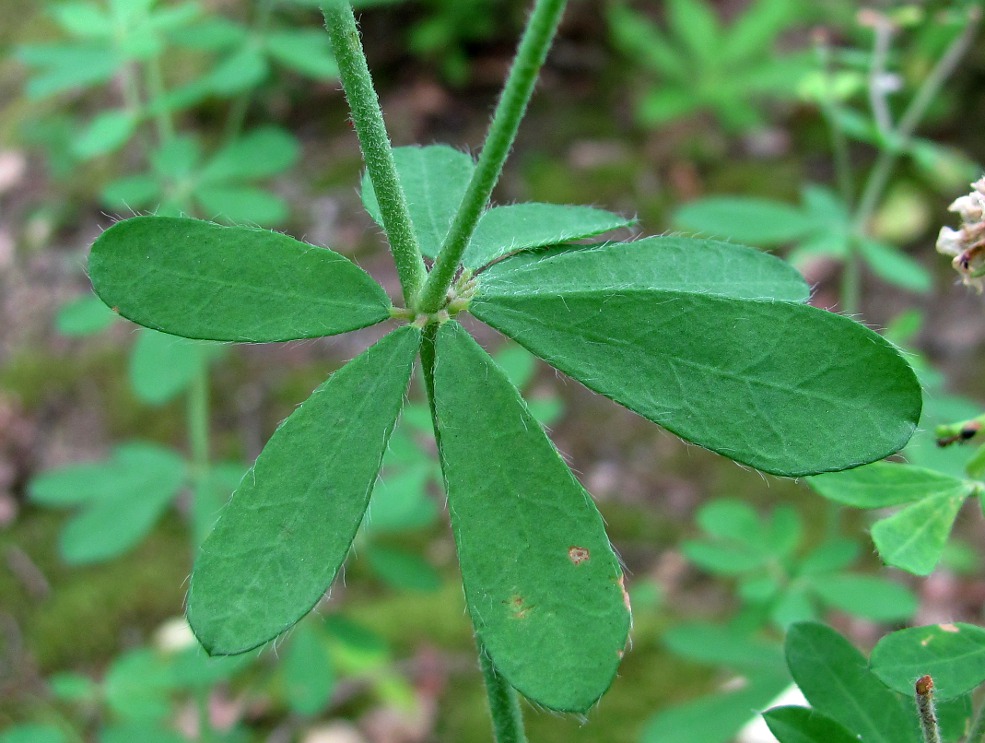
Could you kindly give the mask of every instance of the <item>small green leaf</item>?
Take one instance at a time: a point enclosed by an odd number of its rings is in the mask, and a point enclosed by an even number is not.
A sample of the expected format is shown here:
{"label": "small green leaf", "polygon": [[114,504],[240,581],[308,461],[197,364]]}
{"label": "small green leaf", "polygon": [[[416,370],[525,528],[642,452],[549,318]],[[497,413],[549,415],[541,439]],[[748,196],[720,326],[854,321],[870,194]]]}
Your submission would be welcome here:
{"label": "small green leaf", "polygon": [[194,632],[210,654],[234,654],[250,650],[279,635],[311,610],[327,589],[347,555],[359,525],[362,521],[388,440],[403,401],[420,339],[420,331],[408,326],[396,330],[333,375],[278,428],[232,498],[200,552],[192,574],[187,615]]}
{"label": "small green leaf", "polygon": [[201,175],[203,182],[218,183],[233,180],[249,180],[267,178],[280,174],[294,165],[300,156],[300,147],[296,138],[288,132],[277,127],[265,126],[254,130],[236,139],[218,152],[203,169]]}
{"label": "small green leaf", "polygon": [[742,243],[766,246],[782,245],[795,241],[816,229],[814,219],[799,208],[785,203],[754,198],[732,197],[709,197],[683,205],[674,215],[674,223],[679,227],[715,237],[732,239]]}
{"label": "small green leaf", "polygon": [[50,10],[53,17],[60,27],[68,34],[83,38],[105,38],[111,35],[112,27],[112,19],[97,4],[90,2],[70,2],[53,6]]}
{"label": "small green leaf", "polygon": [[929,271],[922,265],[904,253],[901,249],[889,244],[866,238],[859,243],[862,255],[875,274],[889,283],[920,293],[928,293],[932,288],[932,277]]}
{"label": "small green leaf", "polygon": [[130,743],[138,739],[143,743],[187,743],[187,738],[175,731],[165,726],[166,722],[157,723],[163,727],[150,726],[147,722],[116,723],[108,725],[100,730],[99,743]]}
{"label": "small green leaf", "polygon": [[85,507],[66,524],[60,536],[59,545],[63,559],[70,564],[86,564],[103,561],[124,553],[144,537],[177,494],[184,482],[186,473],[184,462],[173,452],[153,445],[132,443],[117,447],[112,458],[106,462],[65,468],[42,475],[32,483],[32,496],[35,501],[55,505],[83,502]]}
{"label": "small green leaf", "polygon": [[121,147],[133,135],[139,119],[127,110],[112,110],[100,113],[78,137],[72,144],[72,152],[81,159],[89,159],[109,153]]}
{"label": "small green leaf", "polygon": [[949,623],[900,630],[883,636],[872,651],[870,663],[873,672],[888,686],[905,695],[913,696],[915,679],[928,674],[934,678],[934,696],[939,702],[955,698],[974,690],[985,681],[985,628],[965,623]]}
{"label": "small green leaf", "polygon": [[712,7],[704,0],[669,0],[666,6],[669,29],[680,43],[687,48],[694,57],[707,63],[715,59],[721,50],[722,35],[718,20]]}
{"label": "small green leaf", "polygon": [[747,247],[709,240],[673,237],[653,237],[627,243],[609,243],[581,248],[547,251],[542,254],[522,254],[505,259],[483,272],[479,279],[479,296],[493,301],[500,297],[528,297],[535,294],[556,295],[572,292],[583,293],[595,292],[608,294],[626,290],[662,290],[711,294],[740,298],[760,298],[801,302],[809,298],[809,289],[798,272],[780,259]]}
{"label": "small green leaf", "polygon": [[860,508],[880,508],[907,503],[932,495],[954,495],[967,492],[968,486],[965,481],[928,469],[898,463],[879,462],[847,471],[822,475],[810,478],[807,483],[823,496],[836,502]]}
{"label": "small green leaf", "polygon": [[913,740],[916,730],[914,713],[868,669],[866,658],[832,628],[816,623],[798,623],[789,628],[786,640],[786,657],[791,674],[813,708],[838,722],[867,743],[899,743]]}
{"label": "small green leaf", "polygon": [[131,386],[138,398],[147,404],[158,405],[166,403],[185,390],[202,370],[209,357],[211,349],[203,343],[161,333],[143,327],[129,359],[129,374]]}
{"label": "small green leaf", "polygon": [[533,203],[526,203],[492,208],[483,214],[462,260],[466,267],[477,268],[511,253],[559,244],[593,236],[632,225],[636,221],[592,207]]}
{"label": "small green leaf", "polygon": [[762,714],[770,730],[780,743],[856,743],[859,739],[841,724],[819,712],[806,707],[789,706],[772,708]]}
{"label": "small green leaf", "polygon": [[144,725],[163,720],[172,713],[169,691],[172,685],[170,670],[165,658],[146,648],[141,648],[124,653],[114,659],[103,680],[103,696],[106,706],[125,722],[138,722]]}
{"label": "small green leaf", "polygon": [[[764,471],[791,477],[849,468],[888,456],[908,442],[919,418],[922,396],[917,378],[897,349],[877,334],[843,316],[808,306],[786,302],[747,300],[690,291],[645,287],[650,272],[647,263],[609,261],[612,250],[577,250],[524,266],[507,276],[509,259],[489,269],[499,281],[480,278],[478,293],[469,306],[473,314],[587,386],[690,441]],[[637,277],[628,282],[612,280],[632,275],[634,265]],[[621,254],[632,256],[632,243]],[[573,266],[584,270],[573,276]]]}
{"label": "small green leaf", "polygon": [[314,29],[286,31],[268,33],[264,40],[266,48],[271,57],[292,70],[319,80],[328,80],[337,78],[339,74],[338,66],[332,53],[329,38],[322,30]]}
{"label": "small green leaf", "polygon": [[437,590],[441,584],[440,576],[430,564],[417,555],[401,550],[383,547],[375,545],[367,553],[368,562],[375,573],[384,581],[395,588],[408,591],[429,592]]}
{"label": "small green leaf", "polygon": [[859,557],[861,550],[859,543],[855,539],[841,538],[828,539],[806,555],[798,565],[798,574],[806,576],[822,574],[844,569],[853,564]]}
{"label": "small green leaf", "polygon": [[71,337],[80,337],[94,334],[106,329],[116,320],[116,315],[109,310],[104,303],[95,296],[89,294],[64,305],[60,308],[56,316],[55,327],[60,334]]}
{"label": "small green leaf", "polygon": [[852,615],[880,622],[902,621],[911,618],[918,607],[917,597],[905,586],[876,576],[843,574],[835,574],[814,577],[811,582],[811,587],[826,604]]}
{"label": "small green leaf", "polygon": [[[394,159],[420,247],[424,255],[430,257],[436,256],[448,232],[475,169],[475,163],[469,155],[444,145],[435,145],[426,147],[400,147],[393,150]],[[362,180],[362,201],[367,211],[378,224],[382,224],[378,202],[367,172]]]}
{"label": "small green leaf", "polygon": [[503,373],[457,322],[448,322],[438,329],[434,352],[433,398],[441,458],[467,602],[477,634],[500,674],[515,688],[536,703],[558,710],[586,711],[611,685],[627,640],[630,617],[619,564],[609,544],[601,518],[590,497],[574,477]]}
{"label": "small green leaf", "polygon": [[11,727],[0,734],[0,743],[66,743],[67,739],[61,729],[52,725],[32,724],[25,724]]}
{"label": "small green leaf", "polygon": [[171,469],[173,463],[180,460],[168,450],[152,445],[132,442],[118,446],[110,460],[103,462],[72,465],[48,471],[34,478],[29,485],[29,494],[32,502],[51,507],[67,507],[81,504],[104,497],[121,498],[140,490],[146,483],[149,472],[160,474]]}
{"label": "small green leaf", "polygon": [[62,672],[51,676],[48,680],[48,685],[53,695],[59,700],[77,702],[92,702],[98,700],[99,689],[97,684],[87,676],[70,672]]}
{"label": "small green leaf", "polygon": [[215,66],[202,82],[215,93],[222,96],[234,96],[260,84],[269,75],[269,65],[261,49],[250,45],[244,45],[241,49],[235,52]]}
{"label": "small green leaf", "polygon": [[200,185],[195,190],[195,196],[204,214],[215,220],[231,224],[254,225],[274,225],[284,222],[289,214],[288,206],[282,198],[262,188],[243,186],[226,186]]}
{"label": "small green leaf", "polygon": [[111,208],[121,212],[131,211],[155,206],[162,198],[161,184],[158,178],[150,173],[116,179],[105,186],[101,195],[102,202]]}
{"label": "small green leaf", "polygon": [[263,342],[337,334],[380,322],[389,316],[390,300],[370,276],[338,253],[300,242],[281,234],[259,229],[219,226],[203,221],[175,218],[138,217],[115,224],[96,241],[90,254],[89,271],[96,292],[104,302],[125,317],[150,328],[190,338]]}
{"label": "small green leaf", "polygon": [[727,743],[733,740],[737,732],[756,715],[756,711],[766,706],[790,684],[787,674],[766,674],[744,679],[736,690],[701,698],[658,713],[645,725],[641,739],[642,743]]}
{"label": "small green leaf", "polygon": [[[384,457],[384,473],[375,485],[365,521],[365,528],[374,533],[420,528],[432,524],[438,516],[438,507],[427,493],[427,482],[432,476],[432,464],[428,462],[420,462],[415,466],[411,466],[396,472],[387,472],[390,455]],[[420,451],[415,451],[414,457],[419,460],[424,456]]]}
{"label": "small green leaf", "polygon": [[308,623],[300,624],[292,633],[287,650],[283,658],[283,670],[285,695],[290,708],[299,715],[310,716],[318,714],[327,704],[335,686],[336,676],[331,658],[321,633]]}
{"label": "small green leaf", "polygon": [[109,81],[125,62],[113,49],[107,49],[99,42],[89,45],[42,45],[18,47],[15,56],[26,65],[41,68],[41,72],[28,81],[26,89],[29,98],[37,100],[70,90],[87,88]]}
{"label": "small green leaf", "polygon": [[888,564],[921,576],[930,575],[940,558],[956,517],[970,490],[966,487],[964,492],[956,492],[931,495],[891,516],[876,523],[872,529],[872,537],[882,559]]}
{"label": "small green leaf", "polygon": [[678,626],[667,631],[663,637],[663,642],[674,653],[685,658],[712,665],[722,665],[741,670],[764,670],[782,673],[784,666],[782,649],[778,643],[764,640],[733,628],[696,622]]}

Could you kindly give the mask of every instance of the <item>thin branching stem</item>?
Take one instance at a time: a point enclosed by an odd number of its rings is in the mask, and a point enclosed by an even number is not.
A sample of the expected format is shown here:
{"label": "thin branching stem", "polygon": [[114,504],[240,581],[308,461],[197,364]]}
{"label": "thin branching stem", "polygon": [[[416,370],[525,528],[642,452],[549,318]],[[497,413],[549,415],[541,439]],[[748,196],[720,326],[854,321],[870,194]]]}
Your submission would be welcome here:
{"label": "thin branching stem", "polygon": [[568,0],[538,0],[519,45],[518,51],[486,137],[475,172],[416,306],[419,311],[426,313],[436,312],[443,306],[463,255],[500,176],[506,159],[515,141],[516,135]]}
{"label": "thin branching stem", "polygon": [[329,0],[323,3],[323,12],[338,66],[343,87],[351,110],[352,120],[380,209],[382,219],[401,284],[405,303],[410,307],[424,282],[426,271],[402,187],[399,180],[383,116],[366,60],[352,8],[347,0]]}
{"label": "thin branching stem", "polygon": [[931,676],[925,675],[916,681],[915,686],[917,710],[923,737],[924,743],[942,743],[941,733],[934,702],[933,695],[934,684]]}
{"label": "thin branching stem", "polygon": [[985,704],[979,710],[969,733],[964,743],[983,743],[985,740]]}

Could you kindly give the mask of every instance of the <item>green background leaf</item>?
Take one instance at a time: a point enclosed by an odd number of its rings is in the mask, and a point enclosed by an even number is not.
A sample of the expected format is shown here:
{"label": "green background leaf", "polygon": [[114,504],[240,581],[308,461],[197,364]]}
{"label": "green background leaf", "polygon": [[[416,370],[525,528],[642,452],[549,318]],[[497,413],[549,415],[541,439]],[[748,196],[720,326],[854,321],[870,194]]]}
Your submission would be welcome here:
{"label": "green background leaf", "polygon": [[[475,163],[469,155],[444,145],[436,145],[425,147],[400,147],[393,150],[394,159],[421,250],[426,257],[436,256],[447,234],[475,168]],[[382,225],[378,202],[367,172],[362,182],[362,200],[367,211],[378,224]]]}

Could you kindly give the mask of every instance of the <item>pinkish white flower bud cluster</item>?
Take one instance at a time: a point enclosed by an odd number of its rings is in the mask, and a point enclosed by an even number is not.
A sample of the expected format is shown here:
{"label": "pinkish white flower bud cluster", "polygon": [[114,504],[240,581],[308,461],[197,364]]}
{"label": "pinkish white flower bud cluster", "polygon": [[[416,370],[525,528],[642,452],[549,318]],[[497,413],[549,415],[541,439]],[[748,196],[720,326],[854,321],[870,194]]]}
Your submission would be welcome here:
{"label": "pinkish white flower bud cluster", "polygon": [[964,284],[973,287],[981,294],[985,286],[985,176],[972,184],[973,191],[957,199],[949,206],[949,211],[958,213],[962,221],[960,229],[956,230],[946,227],[941,228],[936,245],[938,252],[952,257],[952,264],[961,276]]}

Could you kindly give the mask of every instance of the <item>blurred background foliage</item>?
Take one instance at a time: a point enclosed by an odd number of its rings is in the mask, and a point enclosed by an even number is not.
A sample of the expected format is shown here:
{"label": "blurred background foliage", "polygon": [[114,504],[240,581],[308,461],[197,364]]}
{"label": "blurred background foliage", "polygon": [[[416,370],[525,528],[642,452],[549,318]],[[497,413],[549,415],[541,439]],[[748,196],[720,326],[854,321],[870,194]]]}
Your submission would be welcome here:
{"label": "blurred background foliage", "polygon": [[[315,0],[0,0],[0,406],[0,741],[467,741],[488,739],[488,726],[420,384],[415,384],[346,576],[319,609],[275,648],[253,657],[208,662],[179,618],[194,548],[267,436],[311,388],[374,339],[365,332],[330,340],[237,348],[180,341],[117,321],[87,290],[85,255],[92,240],[115,219],[135,213],[179,214],[276,228],[349,254],[392,290],[398,285],[377,228],[359,206],[360,158]],[[962,478],[965,453],[933,446],[932,425],[977,416],[984,396],[982,300],[960,288],[932,245],[947,204],[982,173],[985,58],[965,2],[859,3],[780,0],[573,0],[496,199],[590,204],[640,217],[642,233],[697,232],[778,251],[806,274],[817,305],[853,313],[913,353],[928,392],[924,429],[907,452],[908,461]],[[880,565],[865,529],[880,516],[833,505],[798,483],[760,476],[680,442],[547,371],[524,352],[477,328],[594,494],[628,570],[635,611],[634,641],[617,681],[587,722],[525,708],[532,741],[591,741],[731,741],[753,708],[764,706],[790,683],[782,661],[783,629],[795,620],[826,619],[864,647],[904,621],[982,620],[981,512],[954,505],[925,581]],[[446,142],[464,151],[478,147],[525,15],[527,0],[363,0],[358,3],[365,43],[395,144]],[[927,101],[920,98],[952,48],[961,52]]]}

